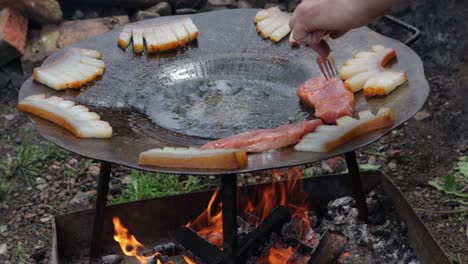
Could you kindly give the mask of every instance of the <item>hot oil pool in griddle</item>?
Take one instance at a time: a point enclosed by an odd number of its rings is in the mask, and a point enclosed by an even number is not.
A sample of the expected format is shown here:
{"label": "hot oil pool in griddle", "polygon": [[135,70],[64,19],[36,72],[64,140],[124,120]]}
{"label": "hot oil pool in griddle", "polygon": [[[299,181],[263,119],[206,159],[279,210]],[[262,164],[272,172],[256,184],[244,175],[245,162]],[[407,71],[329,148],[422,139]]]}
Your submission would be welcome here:
{"label": "hot oil pool in griddle", "polygon": [[147,114],[159,125],[169,130],[192,136],[207,138],[220,138],[251,130],[263,128],[270,128],[307,119],[309,112],[302,109],[296,94],[296,88],[275,82],[246,80],[217,80],[199,79],[180,82],[165,89],[151,102],[147,109]]}

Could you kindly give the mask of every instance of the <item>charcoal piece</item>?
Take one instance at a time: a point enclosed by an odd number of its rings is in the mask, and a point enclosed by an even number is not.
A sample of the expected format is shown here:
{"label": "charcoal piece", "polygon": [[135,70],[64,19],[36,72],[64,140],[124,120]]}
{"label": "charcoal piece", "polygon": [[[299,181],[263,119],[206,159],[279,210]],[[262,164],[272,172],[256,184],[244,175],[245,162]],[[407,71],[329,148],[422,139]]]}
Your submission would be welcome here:
{"label": "charcoal piece", "polygon": [[279,206],[272,210],[269,216],[253,231],[244,239],[239,243],[240,247],[239,252],[239,260],[244,262],[251,254],[256,248],[269,238],[270,233],[274,232],[276,233],[280,233],[284,224],[288,223],[291,219],[291,214],[287,208],[282,206]]}
{"label": "charcoal piece", "polygon": [[206,240],[199,236],[196,232],[191,229],[186,227],[182,227],[176,232],[175,236],[176,240],[188,250],[189,250],[196,256],[201,259],[208,264],[217,264],[222,262],[223,258],[223,252],[215,246],[210,243]]}
{"label": "charcoal piece", "polygon": [[161,245],[159,245],[153,248],[153,253],[155,253],[157,252],[163,255],[171,256],[175,256],[181,254],[183,250],[183,248],[182,247],[171,242]]}
{"label": "charcoal piece", "polygon": [[331,264],[336,263],[339,258],[343,252],[349,240],[343,233],[329,230],[324,235],[321,240],[319,245],[313,253],[309,259],[308,264]]}

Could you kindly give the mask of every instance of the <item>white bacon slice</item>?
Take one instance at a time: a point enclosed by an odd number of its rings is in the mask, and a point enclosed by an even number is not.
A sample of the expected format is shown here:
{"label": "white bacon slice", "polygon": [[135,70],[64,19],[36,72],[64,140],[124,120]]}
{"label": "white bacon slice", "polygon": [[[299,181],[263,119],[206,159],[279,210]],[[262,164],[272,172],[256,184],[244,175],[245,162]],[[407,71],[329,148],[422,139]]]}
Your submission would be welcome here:
{"label": "white bacon slice", "polygon": [[258,11],[254,19],[254,23],[256,23],[256,29],[264,39],[269,38],[275,43],[279,42],[283,38],[288,35],[291,31],[289,24],[290,15],[286,13],[280,11],[279,7],[274,7]]}
{"label": "white bacon slice", "polygon": [[70,88],[78,88],[96,79],[98,76],[103,74],[106,67],[105,63],[101,60],[102,56],[100,53],[94,50],[81,49],[77,48],[70,48],[65,55],[54,63],[36,68],[33,71],[33,76],[34,80],[56,90],[60,90]]}
{"label": "white bacon slice", "polygon": [[209,149],[201,150],[197,148],[173,148],[166,147],[161,149],[162,148],[153,149],[140,153],[139,158],[139,164],[153,166],[171,168],[187,168],[210,169],[232,169],[232,170],[244,168],[247,166],[248,162],[247,156],[245,150],[235,149]]}
{"label": "white bacon slice", "polygon": [[374,115],[368,110],[359,112],[359,119],[357,119],[347,116],[342,117],[336,120],[337,126],[324,125],[317,127],[315,131],[306,135],[294,148],[298,151],[329,152],[338,146],[345,143],[354,138],[371,131],[387,127],[393,126],[394,122],[394,116],[392,110],[387,107],[379,109],[376,115]]}
{"label": "white bacon slice", "polygon": [[132,27],[127,25],[125,26],[124,26],[120,34],[119,33],[118,44],[122,49],[126,49],[129,45],[132,37]]}
{"label": "white bacon slice", "polygon": [[54,96],[46,98],[45,94],[39,94],[24,98],[17,106],[20,110],[31,113],[55,123],[72,132],[76,137],[83,138],[110,138],[112,135],[112,128],[108,122],[100,120],[100,116],[94,112],[90,112],[88,108],[80,105],[76,105],[73,101]]}
{"label": "white bacon slice", "polygon": [[199,36],[199,32],[197,27],[189,17],[186,17],[168,22],[160,23],[154,25],[146,26],[127,25],[122,30],[118,39],[118,45],[125,50],[129,46],[131,38],[133,41],[133,49],[135,53],[142,53],[144,50],[144,42],[148,53],[161,52],[176,49],[179,47],[185,46],[188,42],[196,40]]}
{"label": "white bacon slice", "polygon": [[[397,56],[395,50],[379,45],[371,46],[371,51],[363,51],[359,52],[350,59],[346,61],[339,71],[340,77],[344,80],[345,87],[352,92],[356,92],[364,89],[364,93],[366,97],[378,95],[385,95],[389,93],[399,86],[407,81],[407,76],[405,72],[392,71],[384,74],[381,73],[390,71],[383,67]],[[371,79],[372,81],[368,83]]]}

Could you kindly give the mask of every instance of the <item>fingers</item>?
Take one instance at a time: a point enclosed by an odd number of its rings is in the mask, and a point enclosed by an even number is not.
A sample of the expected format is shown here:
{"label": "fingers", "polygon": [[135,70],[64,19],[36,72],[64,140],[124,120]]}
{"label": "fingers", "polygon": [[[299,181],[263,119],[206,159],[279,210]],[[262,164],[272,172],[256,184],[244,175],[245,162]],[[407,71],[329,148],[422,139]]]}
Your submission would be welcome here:
{"label": "fingers", "polygon": [[310,47],[322,58],[327,58],[330,53],[331,50],[329,46],[325,40],[321,40],[319,43],[315,44],[307,45]]}
{"label": "fingers", "polygon": [[329,34],[329,36],[333,39],[339,38],[340,37],[346,34],[349,31],[343,30],[339,31],[334,31]]}

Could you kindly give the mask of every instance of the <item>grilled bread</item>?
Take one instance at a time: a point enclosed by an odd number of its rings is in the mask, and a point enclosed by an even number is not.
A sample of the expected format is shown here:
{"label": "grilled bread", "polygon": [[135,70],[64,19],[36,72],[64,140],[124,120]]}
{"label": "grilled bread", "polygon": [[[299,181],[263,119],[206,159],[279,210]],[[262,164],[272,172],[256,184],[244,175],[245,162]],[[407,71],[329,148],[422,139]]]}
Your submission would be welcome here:
{"label": "grilled bread", "polygon": [[258,11],[254,19],[254,23],[256,23],[256,29],[264,39],[268,38],[275,43],[277,43],[291,32],[289,25],[290,14],[285,13],[280,11],[279,7],[274,7]]}
{"label": "grilled bread", "polygon": [[197,148],[156,148],[158,149],[153,149],[143,152],[139,155],[139,164],[159,167],[174,168],[187,168],[210,169],[229,169],[233,170],[247,167],[248,161],[245,150],[235,149],[211,149],[201,150]]}
{"label": "grilled bread", "polygon": [[342,117],[336,120],[337,126],[324,125],[320,126],[313,132],[306,135],[294,148],[298,151],[328,152],[340,145],[345,143],[354,138],[373,130],[393,126],[394,122],[394,116],[392,110],[387,107],[379,109],[376,115],[374,115],[368,110],[359,112],[359,119],[357,119],[347,116]]}
{"label": "grilled bread", "polygon": [[122,49],[126,49],[130,44],[131,40],[133,40],[133,49],[135,53],[142,53],[144,50],[144,43],[146,43],[146,48],[148,53],[161,52],[176,49],[179,47],[185,46],[188,42],[196,40],[198,38],[199,32],[196,26],[188,16],[184,18],[178,19],[168,22],[147,26],[130,25],[124,26],[118,38],[118,44]]}
{"label": "grilled bread", "polygon": [[99,52],[93,50],[74,48],[70,48],[64,56],[55,62],[50,64],[39,67],[34,69],[33,74],[34,80],[56,90],[60,90],[70,88],[79,88],[97,78],[98,76],[103,74],[106,67],[105,63],[101,60],[102,56]]}
{"label": "grilled bread", "polygon": [[48,98],[43,94],[28,96],[20,102],[19,102],[17,106],[20,110],[31,113],[55,123],[72,132],[76,137],[83,138],[110,138],[112,135],[112,128],[109,123],[101,120],[99,115],[93,112],[90,112],[88,108],[80,105],[75,105],[74,101],[65,100],[62,98],[54,96]]}
{"label": "grilled bread", "polygon": [[364,96],[369,97],[379,95],[384,95],[388,94],[407,81],[407,76],[406,72],[395,71],[384,68],[387,63],[396,58],[396,51],[380,45],[371,46],[371,51],[363,51],[359,52],[350,59],[346,61],[339,71],[340,76],[345,82],[345,87],[349,90],[353,92],[364,90]]}

